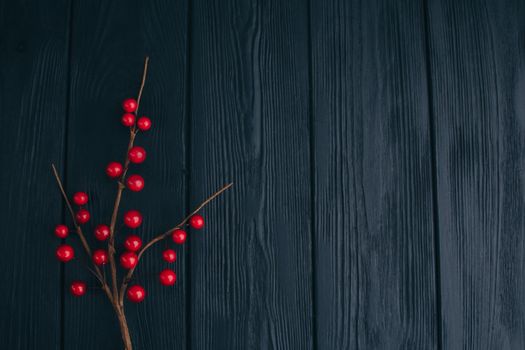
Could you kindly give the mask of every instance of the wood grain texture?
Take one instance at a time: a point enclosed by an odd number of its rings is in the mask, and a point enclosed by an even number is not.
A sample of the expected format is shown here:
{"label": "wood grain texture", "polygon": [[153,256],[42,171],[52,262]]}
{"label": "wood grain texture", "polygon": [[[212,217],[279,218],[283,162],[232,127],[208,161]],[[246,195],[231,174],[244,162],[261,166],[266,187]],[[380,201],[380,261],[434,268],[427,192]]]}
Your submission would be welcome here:
{"label": "wood grain texture", "polygon": [[525,70],[524,61],[525,5],[522,1],[478,2],[432,1],[428,10],[433,99],[433,112],[435,123],[440,236],[441,248],[443,321],[443,349],[525,349],[525,247],[524,161],[522,156],[525,145]]}
{"label": "wood grain texture", "polygon": [[58,349],[60,345],[61,308],[60,265],[54,257],[54,250],[60,241],[53,236],[54,225],[62,219],[62,208],[51,172],[51,162],[62,163],[63,152],[67,82],[67,46],[68,14],[66,1],[12,1],[0,3],[0,104],[1,116],[0,141],[2,170],[0,174],[0,219],[2,226],[0,237],[0,274],[2,278],[0,285],[0,331],[3,349],[36,349],[43,343],[49,344],[48,349]]}
{"label": "wood grain texture", "polygon": [[[150,116],[153,126],[149,132],[137,135],[136,144],[147,150],[147,159],[143,164],[131,166],[129,174],[140,173],[145,179],[145,189],[139,193],[124,192],[120,214],[129,209],[138,209],[144,214],[144,224],[135,232],[146,241],[178,223],[185,216],[186,177],[185,173],[186,131],[185,125],[186,101],[186,82],[187,4],[186,0],[145,2],[139,1],[74,1],[72,46],[71,101],[68,158],[68,191],[86,190],[91,198],[88,208],[92,211],[92,221],[85,227],[93,246],[102,247],[93,239],[92,230],[98,223],[109,223],[117,185],[105,177],[104,170],[107,163],[113,160],[124,161],[129,134],[128,130],[119,123],[122,112],[120,104],[125,97],[136,97],[142,73],[144,57],[150,55],[150,66],[139,114]],[[174,266],[178,279],[177,285],[171,288],[162,287],[158,281],[158,273],[168,265],[161,258],[161,251],[173,242],[167,240],[148,251],[136,271],[134,283],[140,283],[146,288],[148,295],[145,301],[139,305],[126,303],[126,311],[135,349],[183,349],[186,345],[186,326],[185,259],[184,248],[177,248],[178,258]],[[101,291],[95,290],[81,300],[66,296],[65,349],[113,349],[122,348],[117,320],[109,303]],[[66,270],[66,287],[74,278],[88,278],[94,286],[96,281],[79,264]],[[123,226],[118,218],[117,254],[122,251],[122,241],[131,231]]]}
{"label": "wood grain texture", "polygon": [[227,182],[234,181],[234,188],[204,212],[208,222],[205,230],[191,235],[191,318],[191,349],[309,349],[313,348],[310,207],[310,166],[309,162],[307,8],[303,1],[221,1],[195,0],[192,6],[192,149],[191,198],[194,205]]}
{"label": "wood grain texture", "polygon": [[419,1],[395,2],[386,1],[358,2],[312,0],[311,14],[315,180],[315,248],[317,324],[318,349],[435,349],[437,345],[435,267],[433,224],[431,148],[427,100],[423,11]]}
{"label": "wood grain texture", "polygon": [[[84,227],[92,247],[102,247],[92,236],[94,226],[109,221],[117,185],[103,175],[107,162],[124,159],[128,130],[120,125],[120,101],[137,93],[145,55],[152,57],[140,113],[152,117],[153,129],[136,139],[149,153],[145,163],[130,170],[145,176],[146,186],[142,193],[125,193],[121,213],[130,208],[142,210],[146,220],[137,232],[145,241],[176,223],[193,207],[230,180],[236,185],[204,210],[206,228],[191,233],[187,247],[177,249],[177,286],[161,287],[156,274],[166,266],[160,252],[173,242],[166,241],[149,251],[137,270],[135,282],[145,285],[149,295],[143,304],[125,304],[135,349],[525,349],[525,161],[525,3],[519,0],[481,1],[207,0],[104,1],[100,0],[0,1],[0,216],[3,228],[0,234],[0,332],[2,349],[120,349],[121,344],[117,321],[109,303],[85,268],[87,260],[76,237],[66,239],[75,246],[78,258],[61,269],[53,254],[58,241],[52,234],[54,225],[67,217],[49,167],[53,161],[58,166],[69,192],[88,191],[93,220]],[[75,279],[85,279],[92,287],[85,298],[71,298],[67,287]],[[119,225],[119,247],[129,230]]]}

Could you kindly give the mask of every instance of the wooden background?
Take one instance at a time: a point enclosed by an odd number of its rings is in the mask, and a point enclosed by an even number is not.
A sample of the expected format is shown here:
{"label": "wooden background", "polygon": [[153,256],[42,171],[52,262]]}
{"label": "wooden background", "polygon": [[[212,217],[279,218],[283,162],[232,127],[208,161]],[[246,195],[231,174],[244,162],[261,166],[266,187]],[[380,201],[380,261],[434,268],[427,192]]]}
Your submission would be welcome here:
{"label": "wooden background", "polygon": [[137,93],[144,55],[152,58],[141,110],[153,119],[153,129],[136,142],[148,150],[148,161],[133,169],[146,177],[145,191],[124,196],[125,207],[143,210],[146,222],[137,232],[146,240],[177,222],[195,205],[225,183],[235,181],[235,188],[204,211],[208,226],[178,251],[176,288],[164,288],[156,281],[156,274],[164,265],[159,254],[169,241],[150,251],[136,273],[150,294],[142,304],[126,306],[136,349],[525,349],[525,161],[525,2],[518,0],[370,0],[113,0],[0,0],[0,233],[0,328],[2,349],[120,349],[117,321],[102,292],[93,287],[84,298],[74,298],[66,291],[72,279],[90,278],[80,258],[62,267],[54,258],[53,226],[67,217],[49,166],[56,162],[70,192],[86,190],[91,197],[92,225],[109,219],[115,188],[102,172],[108,161],[123,157],[128,131],[120,125],[120,101]]}

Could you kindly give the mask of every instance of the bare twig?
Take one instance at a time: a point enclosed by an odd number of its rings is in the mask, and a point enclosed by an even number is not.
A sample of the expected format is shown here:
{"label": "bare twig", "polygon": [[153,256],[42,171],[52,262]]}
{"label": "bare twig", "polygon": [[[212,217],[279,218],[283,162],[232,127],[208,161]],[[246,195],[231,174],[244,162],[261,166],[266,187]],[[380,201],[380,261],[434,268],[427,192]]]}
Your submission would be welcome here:
{"label": "bare twig", "polygon": [[[123,191],[125,187],[125,180],[129,167],[130,161],[128,155],[129,152],[133,146],[136,134],[136,128],[132,127],[130,130],[130,136],[126,153],[125,158],[123,172],[118,182],[118,187],[110,223],[110,235],[108,245],[108,252],[110,265],[111,283],[112,291],[114,300],[117,301],[118,297],[118,293],[117,270],[115,258],[115,227],[118,215],[118,212]],[[135,112],[137,114],[145,83],[147,76],[149,57],[145,58],[143,73],[137,99],[137,108]],[[122,307],[121,303],[120,307]]]}
{"label": "bare twig", "polygon": [[[92,252],[90,247],[86,239],[80,226],[77,222],[73,208],[66,193],[59,175],[57,170],[54,164],[52,164],[52,168],[53,172],[55,178],[64,200],[66,204],[71,215],[72,221],[76,231],[79,237],[83,247],[88,257],[91,258]],[[94,268],[93,272],[101,284],[104,291],[108,294],[108,299],[109,297],[111,302],[113,299],[111,293],[108,293],[109,289],[106,283],[98,266],[93,264]],[[88,269],[92,271],[89,267]]]}
{"label": "bare twig", "polygon": [[140,106],[141,99],[147,75],[149,59],[149,57],[146,57],[145,60],[143,72],[142,80],[138,95],[137,100],[137,108],[135,113],[138,115],[138,111]]}
{"label": "bare twig", "polygon": [[[117,280],[117,267],[115,259],[116,252],[115,247],[116,225],[118,217],[120,204],[125,186],[125,182],[130,163],[130,160],[128,155],[134,144],[135,138],[138,132],[137,127],[134,126],[130,128],[130,136],[123,166],[123,172],[117,182],[117,192],[115,197],[113,209],[110,221],[110,234],[108,242],[108,251],[110,266],[110,271],[109,271],[111,283],[106,282],[106,270],[101,268],[92,262],[94,269],[87,266],[87,268],[99,281],[103,290],[107,296],[117,316],[125,349],[132,350],[132,344],[125,313],[123,300],[126,290],[135,270],[135,267],[129,269],[119,288]],[[137,255],[139,261],[144,253],[156,243],[166,238],[174,231],[185,226],[192,216],[196,214],[212,201],[232,186],[232,182],[219,190],[209,197],[179,223],[179,224],[147,242]],[[83,246],[89,258],[92,256],[92,251],[83,233],[82,229],[78,223],[72,206],[67,196],[57,171],[54,165],[52,165],[53,172],[61,192],[72,218],[75,228]],[[147,76],[149,59],[150,58],[146,57],[140,86],[137,97],[137,107],[134,114],[138,117],[138,112]]]}
{"label": "bare twig", "polygon": [[[233,186],[233,183],[229,183],[209,197],[179,223],[179,224],[163,233],[150,240],[139,252],[137,255],[139,262],[141,257],[145,251],[156,243],[164,239],[170,235],[174,231],[183,227],[192,216],[196,214],[205,207],[209,203],[231,187]],[[120,289],[119,297],[119,301],[122,305],[123,302],[124,294],[128,284],[131,279],[135,269],[135,267],[129,269],[127,274],[123,279]]]}
{"label": "bare twig", "polygon": [[76,222],[76,219],[74,211],[65,191],[63,186],[59,175],[54,164],[52,164],[52,169],[56,180],[62,195],[65,201],[72,218],[75,227],[78,226]]}

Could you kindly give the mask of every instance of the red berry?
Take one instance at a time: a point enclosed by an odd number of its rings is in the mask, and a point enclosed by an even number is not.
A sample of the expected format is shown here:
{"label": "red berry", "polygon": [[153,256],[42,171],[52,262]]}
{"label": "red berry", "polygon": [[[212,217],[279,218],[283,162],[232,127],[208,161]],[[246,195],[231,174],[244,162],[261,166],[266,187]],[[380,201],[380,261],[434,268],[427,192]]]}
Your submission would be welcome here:
{"label": "red berry", "polygon": [[195,229],[202,229],[204,226],[204,219],[201,215],[197,214],[196,214],[192,216],[189,221],[190,226]]}
{"label": "red berry", "polygon": [[143,116],[138,119],[137,124],[138,128],[142,131],[146,131],[150,129],[151,127],[151,120],[147,117]]}
{"label": "red berry", "polygon": [[171,263],[175,262],[176,260],[176,252],[172,249],[167,249],[163,251],[163,258],[166,262]]}
{"label": "red berry", "polygon": [[75,204],[80,206],[85,205],[88,201],[88,195],[84,192],[78,192],[74,194],[73,199],[73,200]]}
{"label": "red berry", "polygon": [[110,235],[110,228],[106,225],[101,224],[96,227],[94,233],[96,239],[100,241],[103,241],[107,239]]}
{"label": "red berry", "polygon": [[90,217],[90,212],[85,209],[80,209],[76,214],[76,219],[78,223],[79,224],[83,224],[89,221]]}
{"label": "red berry", "polygon": [[87,289],[87,287],[85,283],[81,281],[75,281],[71,284],[70,289],[71,293],[75,296],[79,297],[85,294]]}
{"label": "red berry", "polygon": [[130,127],[134,125],[135,123],[135,115],[131,113],[124,113],[121,119],[121,123],[125,126]]}
{"label": "red berry", "polygon": [[159,276],[160,282],[160,283],[165,286],[171,286],[175,284],[176,280],[176,276],[175,272],[170,269],[166,269],[162,271],[161,272]]}
{"label": "red berry", "polygon": [[124,243],[124,245],[127,251],[128,250],[134,252],[139,250],[141,248],[142,244],[142,240],[138,236],[134,235],[131,235],[127,237]]}
{"label": "red berry", "polygon": [[133,146],[128,153],[129,160],[133,163],[143,163],[146,157],[146,152],[143,147],[137,146]]}
{"label": "red berry", "polygon": [[187,235],[185,231],[181,229],[177,229],[173,231],[172,235],[172,239],[175,243],[179,244],[183,244],[186,241]]}
{"label": "red berry", "polygon": [[97,265],[103,265],[107,263],[108,259],[108,255],[106,251],[102,249],[98,249],[93,252],[92,258],[93,262]]}
{"label": "red berry", "polygon": [[137,107],[137,101],[134,99],[131,98],[124,100],[122,104],[122,107],[125,111],[130,113],[136,111]]}
{"label": "red berry", "polygon": [[120,262],[121,266],[127,269],[129,269],[133,268],[137,265],[138,259],[137,255],[133,252],[124,252],[120,257]]}
{"label": "red berry", "polygon": [[60,224],[59,226],[58,224],[55,228],[54,234],[59,238],[65,238],[68,236],[69,232],[69,230],[67,226]]}
{"label": "red berry", "polygon": [[132,191],[136,192],[141,191],[144,187],[144,180],[142,176],[138,175],[132,175],[128,177],[127,182],[127,187]]}
{"label": "red berry", "polygon": [[127,291],[127,296],[129,300],[133,302],[138,303],[143,301],[146,295],[146,292],[142,286],[138,285],[134,285],[134,286],[129,287]]}
{"label": "red berry", "polygon": [[124,216],[124,223],[127,227],[132,228],[136,228],[140,226],[142,222],[142,215],[139,211],[135,210],[131,210],[127,212],[126,212]]}
{"label": "red berry", "polygon": [[56,257],[62,262],[67,262],[73,259],[74,257],[74,252],[73,248],[69,245],[65,244],[61,244],[56,250]]}
{"label": "red berry", "polygon": [[106,168],[106,174],[111,178],[116,178],[122,175],[123,169],[122,165],[120,163],[116,162],[112,162],[108,164]]}

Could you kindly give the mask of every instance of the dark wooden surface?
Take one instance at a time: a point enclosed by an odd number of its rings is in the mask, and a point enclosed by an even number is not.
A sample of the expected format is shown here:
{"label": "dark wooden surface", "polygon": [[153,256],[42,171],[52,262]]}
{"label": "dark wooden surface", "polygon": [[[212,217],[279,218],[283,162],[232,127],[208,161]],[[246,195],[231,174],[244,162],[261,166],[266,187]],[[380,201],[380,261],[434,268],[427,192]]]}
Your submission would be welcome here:
{"label": "dark wooden surface", "polygon": [[54,252],[60,242],[51,235],[56,221],[62,221],[62,205],[50,172],[50,162],[62,163],[65,157],[65,134],[68,57],[67,53],[68,33],[68,4],[64,1],[44,1],[28,3],[24,1],[15,1],[10,3],[0,2],[0,108],[1,112],[0,141],[0,160],[2,167],[0,178],[0,215],[2,226],[0,237],[0,273],[2,281],[0,285],[0,311],[1,349],[37,349],[44,343],[48,349],[60,349],[62,305],[61,300],[62,269],[54,257]]}
{"label": "dark wooden surface", "polygon": [[222,203],[207,210],[209,229],[192,237],[191,246],[191,332],[193,349],[309,349],[313,347],[310,206],[308,47],[307,8],[299,1],[239,2],[238,1],[193,1],[191,33],[192,37],[191,56],[192,79],[191,98],[192,113],[191,136],[191,201],[194,205],[227,181],[235,181],[235,188]]}
{"label": "dark wooden surface", "polygon": [[431,141],[429,135],[423,23],[421,3],[417,1],[407,1],[394,6],[388,1],[353,3],[339,1],[327,3],[320,0],[312,2],[312,74],[315,164],[315,243],[317,335],[319,349],[434,349],[437,344],[435,266],[432,198]]}
{"label": "dark wooden surface", "polygon": [[[523,163],[525,127],[525,4],[520,1],[470,1],[428,0],[390,1],[252,0],[58,1],[0,1],[0,112],[1,171],[0,310],[1,349],[120,349],[119,329],[109,303],[83,265],[86,260],[76,240],[77,260],[62,267],[53,257],[58,241],[52,234],[53,226],[67,217],[49,168],[52,161],[58,166],[69,192],[88,191],[93,221],[85,227],[92,244],[93,226],[109,221],[116,186],[103,175],[106,162],[124,157],[128,134],[120,124],[120,100],[137,94],[144,55],[152,57],[140,113],[152,117],[153,129],[136,141],[148,151],[147,162],[130,170],[144,175],[147,185],[142,193],[125,193],[123,210],[135,207],[145,213],[144,225],[135,232],[147,240],[177,222],[196,204],[227,182],[235,181],[235,188],[205,210],[206,229],[190,233],[189,243],[177,249],[177,286],[161,288],[155,275],[164,265],[159,255],[169,240],[148,252],[135,276],[147,288],[148,297],[141,305],[125,304],[136,349],[523,349],[525,345],[525,213]],[[81,299],[70,297],[68,287],[73,279],[87,279],[93,288]],[[122,227],[120,237],[131,231]]]}
{"label": "dark wooden surface", "polygon": [[[153,121],[152,131],[137,136],[136,144],[147,149],[147,159],[142,165],[132,165],[128,174],[141,173],[146,181],[145,190],[139,193],[124,192],[121,212],[131,209],[140,210],[144,216],[144,224],[133,232],[147,241],[179,222],[185,213],[186,179],[185,173],[186,131],[186,76],[187,4],[185,0],[148,2],[123,0],[114,2],[90,1],[75,1],[73,7],[69,123],[68,134],[67,187],[70,191],[87,190],[91,198],[90,207],[94,218],[88,230],[100,223],[109,224],[117,186],[104,175],[105,164],[113,160],[123,161],[130,133],[118,123],[121,113],[120,101],[129,96],[136,96],[140,84],[144,57],[150,54],[152,62],[138,115],[149,115]],[[161,251],[170,242],[165,242],[149,250],[137,269],[133,283],[140,283],[147,289],[148,297],[141,305],[129,305],[126,311],[135,346],[139,349],[184,349],[186,344],[186,320],[185,307],[190,301],[186,299],[185,254],[183,249],[177,249],[178,259],[175,265],[179,280],[175,288],[162,288],[157,279],[157,273],[166,265],[161,258]],[[119,330],[112,310],[102,291],[94,289],[92,297],[78,299],[65,297],[65,324],[64,328],[65,348],[92,349],[99,347],[117,348],[119,344]],[[89,274],[81,264],[72,265],[65,273],[66,286],[81,275],[89,279]],[[119,249],[125,236],[132,231],[124,226],[119,218],[120,240],[116,241]],[[93,246],[104,246],[92,239]]]}
{"label": "dark wooden surface", "polygon": [[525,85],[524,57],[525,3],[508,1],[493,3],[477,2],[468,6],[454,1],[438,1],[429,8],[430,67],[432,72],[432,111],[435,127],[438,200],[441,256],[443,347],[470,349],[525,349],[525,257],[524,216],[525,212],[523,152],[525,145]]}

